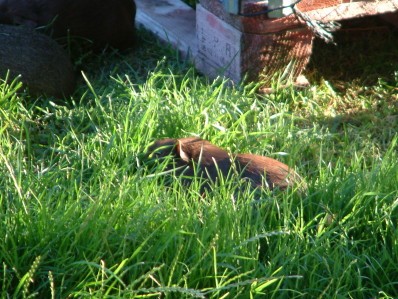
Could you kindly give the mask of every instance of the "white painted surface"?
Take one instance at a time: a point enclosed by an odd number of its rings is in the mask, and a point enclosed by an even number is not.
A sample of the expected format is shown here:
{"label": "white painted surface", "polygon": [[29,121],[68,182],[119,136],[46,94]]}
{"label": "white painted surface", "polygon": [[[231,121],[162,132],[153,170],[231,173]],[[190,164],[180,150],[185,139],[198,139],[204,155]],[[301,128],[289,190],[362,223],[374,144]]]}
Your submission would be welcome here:
{"label": "white painted surface", "polygon": [[284,7],[287,6],[291,5],[294,1],[292,0],[269,0],[268,9],[276,9],[268,13],[268,17],[271,18],[280,18],[286,16],[287,16],[293,13],[292,7]]}
{"label": "white painted surface", "polygon": [[241,47],[242,33],[230,25],[220,19],[215,15],[205,9],[201,5],[197,5],[196,9],[198,52],[195,62],[197,69],[206,75],[213,77],[220,75],[224,75],[232,79],[233,81],[238,82],[241,80]]}
{"label": "white painted surface", "polygon": [[135,0],[137,7],[136,23],[152,32],[162,40],[171,44],[175,47],[186,57],[195,57],[197,52],[196,29],[196,17],[195,10],[180,0]]}

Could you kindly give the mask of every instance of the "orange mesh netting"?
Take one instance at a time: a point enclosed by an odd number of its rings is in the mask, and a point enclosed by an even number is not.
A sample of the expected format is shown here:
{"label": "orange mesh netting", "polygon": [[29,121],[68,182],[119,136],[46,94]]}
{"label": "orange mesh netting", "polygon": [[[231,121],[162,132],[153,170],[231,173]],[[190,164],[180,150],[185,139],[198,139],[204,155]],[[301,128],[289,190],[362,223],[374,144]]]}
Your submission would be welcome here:
{"label": "orange mesh netting", "polygon": [[364,1],[342,0],[301,0],[295,6],[295,14],[276,19],[270,19],[266,13],[262,14],[258,12],[266,11],[266,1],[259,1],[241,0],[241,14],[236,16],[225,11],[220,1],[210,0],[201,0],[201,5],[222,20],[244,33],[241,48],[241,68],[253,81],[257,77],[265,75],[271,75],[277,72],[283,72],[290,63],[294,61],[294,69],[291,73],[296,77],[303,71],[310,58],[312,50],[312,42],[315,34],[320,35],[319,31],[325,30],[325,34],[331,36],[327,26],[323,27],[328,22],[394,12],[398,12],[398,0],[368,0]]}

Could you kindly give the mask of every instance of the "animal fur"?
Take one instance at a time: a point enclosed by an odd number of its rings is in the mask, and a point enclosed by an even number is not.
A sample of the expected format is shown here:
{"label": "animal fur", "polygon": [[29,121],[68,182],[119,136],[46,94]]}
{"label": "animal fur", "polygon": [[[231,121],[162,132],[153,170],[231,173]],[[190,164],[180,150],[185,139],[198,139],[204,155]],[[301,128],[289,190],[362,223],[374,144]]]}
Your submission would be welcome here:
{"label": "animal fur", "polygon": [[[251,154],[231,154],[205,140],[195,137],[187,137],[189,138],[172,139],[168,138],[159,140],[150,146],[148,150],[148,154],[159,159],[172,158],[170,162],[167,166],[167,170],[176,169],[176,175],[184,174],[185,182],[190,183],[189,177],[194,176],[196,167],[196,172],[206,180],[210,180],[215,182],[220,174],[227,177],[231,170],[237,172],[243,178],[249,180],[253,188],[264,188],[285,190],[286,188],[291,187],[300,182],[301,178],[291,169],[287,165],[272,158]],[[207,183],[204,188],[208,187]]]}

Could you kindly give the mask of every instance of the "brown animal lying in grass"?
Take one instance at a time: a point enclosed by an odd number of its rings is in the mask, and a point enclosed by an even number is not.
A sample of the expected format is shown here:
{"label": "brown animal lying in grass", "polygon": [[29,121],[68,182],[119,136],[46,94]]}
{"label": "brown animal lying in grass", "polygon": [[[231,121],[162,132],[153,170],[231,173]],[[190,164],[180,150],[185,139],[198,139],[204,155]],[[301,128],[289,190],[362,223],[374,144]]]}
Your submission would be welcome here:
{"label": "brown animal lying in grass", "polygon": [[[271,158],[252,154],[231,154],[205,140],[194,137],[174,139],[162,139],[157,141],[149,147],[148,152],[149,156],[153,156],[159,159],[167,159],[168,157],[172,159],[168,165],[166,170],[175,169],[176,176],[183,174],[185,183],[190,184],[190,177],[194,177],[196,167],[196,173],[205,179],[215,182],[217,178],[220,174],[226,178],[231,171],[235,171],[243,178],[249,180],[253,188],[268,188],[271,190],[277,189],[284,190],[301,182],[301,178],[291,169],[285,164]],[[209,187],[208,183],[203,185],[203,190]]]}
{"label": "brown animal lying in grass", "polygon": [[71,36],[75,36],[91,40],[95,49],[98,49],[108,44],[116,48],[122,49],[131,47],[134,43],[134,22],[136,10],[136,6],[134,0],[0,0],[0,23],[14,25],[22,25],[33,28],[45,26],[50,26],[50,33],[55,38]]}

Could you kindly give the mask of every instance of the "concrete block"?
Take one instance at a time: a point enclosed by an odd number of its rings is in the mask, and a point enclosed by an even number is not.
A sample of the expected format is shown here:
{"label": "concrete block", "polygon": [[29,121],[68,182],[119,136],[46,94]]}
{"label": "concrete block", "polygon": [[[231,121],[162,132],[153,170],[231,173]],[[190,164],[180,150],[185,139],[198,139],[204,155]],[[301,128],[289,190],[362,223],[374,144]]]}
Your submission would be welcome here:
{"label": "concrete block", "polygon": [[196,56],[197,49],[196,34],[196,19],[195,10],[183,2],[178,0],[136,0],[137,10],[136,21],[137,25],[142,26],[152,32],[162,40],[171,44],[180,51],[183,56],[192,58]]}
{"label": "concrete block", "polygon": [[219,75],[228,77],[237,82],[241,80],[241,49],[242,33],[207,10],[200,5],[196,5],[196,24],[198,48],[197,55],[195,61],[196,66],[199,71],[211,77],[215,77]]}

